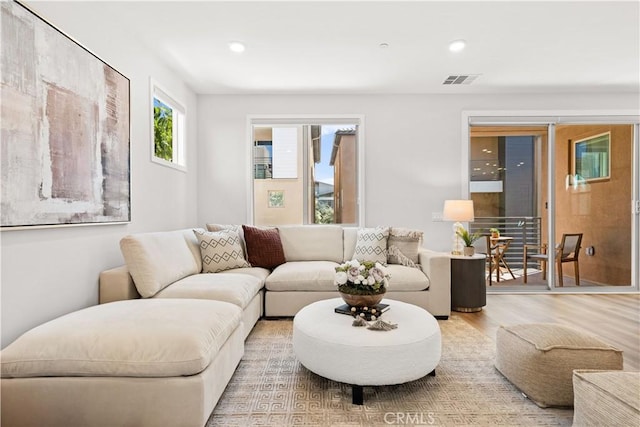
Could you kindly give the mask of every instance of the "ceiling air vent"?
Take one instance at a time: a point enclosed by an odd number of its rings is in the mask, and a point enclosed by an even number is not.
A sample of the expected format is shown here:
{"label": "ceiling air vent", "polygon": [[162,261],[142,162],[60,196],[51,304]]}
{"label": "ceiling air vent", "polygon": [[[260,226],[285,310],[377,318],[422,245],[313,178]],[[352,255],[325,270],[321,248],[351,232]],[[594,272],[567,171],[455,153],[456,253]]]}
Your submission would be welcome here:
{"label": "ceiling air vent", "polygon": [[467,85],[472,83],[480,74],[469,74],[467,75],[451,75],[447,77],[443,83],[445,85],[456,85],[463,84]]}

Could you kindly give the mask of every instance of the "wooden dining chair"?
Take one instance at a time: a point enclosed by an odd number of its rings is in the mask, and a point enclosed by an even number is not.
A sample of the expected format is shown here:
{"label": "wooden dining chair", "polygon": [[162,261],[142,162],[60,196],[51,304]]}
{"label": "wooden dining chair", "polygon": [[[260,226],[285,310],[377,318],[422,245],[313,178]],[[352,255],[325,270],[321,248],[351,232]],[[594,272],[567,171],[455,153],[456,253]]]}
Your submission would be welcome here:
{"label": "wooden dining chair", "polygon": [[494,269],[496,272],[496,281],[499,282],[501,278],[502,268],[506,269],[509,274],[511,275],[513,280],[516,278],[505,258],[505,255],[513,239],[512,238],[496,239],[490,238],[491,258],[491,265],[490,274]]}
{"label": "wooden dining chair", "polygon": [[[559,282],[559,286],[563,287],[563,277],[562,264],[566,262],[574,262],[574,267],[576,287],[580,285],[579,272],[579,263],[578,259],[583,233],[577,233],[575,234],[563,234],[562,239],[555,252],[554,257],[557,266]],[[530,259],[541,262],[543,280],[546,280],[546,263],[550,261],[550,254],[547,253],[547,244],[540,245],[524,245],[524,277],[523,282],[527,284],[527,261]],[[532,249],[539,249],[535,254],[528,251]]]}

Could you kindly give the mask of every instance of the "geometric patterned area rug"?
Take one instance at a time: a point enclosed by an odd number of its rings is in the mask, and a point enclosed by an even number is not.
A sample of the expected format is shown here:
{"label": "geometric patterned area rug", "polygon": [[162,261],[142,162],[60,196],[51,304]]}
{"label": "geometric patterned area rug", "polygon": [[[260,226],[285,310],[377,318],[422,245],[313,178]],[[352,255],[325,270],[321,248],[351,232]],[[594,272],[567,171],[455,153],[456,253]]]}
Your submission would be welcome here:
{"label": "geometric patterned area rug", "polygon": [[[234,375],[208,421],[207,426],[376,426],[401,425],[478,426],[571,426],[573,414],[571,409],[540,408],[526,398],[494,368],[495,343],[454,314],[449,319],[438,321],[442,334],[442,358],[436,369],[436,377],[428,376],[412,382],[394,386],[364,387],[364,406],[352,405],[351,386],[323,378],[307,370],[297,361],[292,348],[292,320],[260,320],[245,343],[245,354]],[[385,362],[392,365],[393,359]]]}

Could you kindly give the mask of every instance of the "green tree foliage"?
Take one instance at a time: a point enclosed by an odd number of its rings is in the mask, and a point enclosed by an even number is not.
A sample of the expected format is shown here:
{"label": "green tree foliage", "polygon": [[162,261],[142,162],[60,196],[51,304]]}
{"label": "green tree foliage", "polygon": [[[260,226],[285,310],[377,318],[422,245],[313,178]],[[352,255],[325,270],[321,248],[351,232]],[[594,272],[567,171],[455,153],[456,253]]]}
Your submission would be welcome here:
{"label": "green tree foliage", "polygon": [[154,134],[155,156],[164,159],[171,162],[173,158],[172,152],[173,146],[173,117],[171,108],[155,99],[154,101]]}
{"label": "green tree foliage", "polygon": [[334,210],[331,206],[326,203],[319,202],[316,199],[315,204],[315,224],[333,224],[335,220],[334,219]]}

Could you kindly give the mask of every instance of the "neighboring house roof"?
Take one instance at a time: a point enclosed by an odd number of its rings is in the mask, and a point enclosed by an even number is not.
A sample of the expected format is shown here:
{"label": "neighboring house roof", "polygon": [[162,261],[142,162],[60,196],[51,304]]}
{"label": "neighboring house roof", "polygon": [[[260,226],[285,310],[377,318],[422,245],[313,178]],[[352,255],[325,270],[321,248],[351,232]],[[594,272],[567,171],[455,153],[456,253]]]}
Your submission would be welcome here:
{"label": "neighboring house roof", "polygon": [[316,190],[316,194],[318,197],[323,196],[332,196],[334,192],[334,185],[319,181],[315,181]]}

